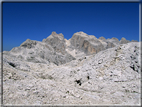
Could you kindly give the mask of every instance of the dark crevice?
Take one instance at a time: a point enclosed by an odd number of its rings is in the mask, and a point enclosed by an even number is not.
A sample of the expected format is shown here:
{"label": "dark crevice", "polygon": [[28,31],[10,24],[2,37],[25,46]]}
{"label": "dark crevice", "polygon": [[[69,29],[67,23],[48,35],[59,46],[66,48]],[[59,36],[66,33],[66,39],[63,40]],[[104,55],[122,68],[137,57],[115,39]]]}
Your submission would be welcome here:
{"label": "dark crevice", "polygon": [[88,75],[87,77],[88,81],[90,78]]}
{"label": "dark crevice", "polygon": [[81,86],[82,82],[81,84],[81,80],[75,80],[75,82]]}
{"label": "dark crevice", "polygon": [[130,66],[130,69],[131,67],[134,71],[135,70],[134,66]]}
{"label": "dark crevice", "polygon": [[[129,67],[131,68],[135,71],[138,72],[138,70],[135,65],[133,65]],[[140,67],[138,66],[137,66],[138,68]]]}
{"label": "dark crevice", "polygon": [[13,67],[17,67],[16,66],[14,63],[8,62],[9,65]]}

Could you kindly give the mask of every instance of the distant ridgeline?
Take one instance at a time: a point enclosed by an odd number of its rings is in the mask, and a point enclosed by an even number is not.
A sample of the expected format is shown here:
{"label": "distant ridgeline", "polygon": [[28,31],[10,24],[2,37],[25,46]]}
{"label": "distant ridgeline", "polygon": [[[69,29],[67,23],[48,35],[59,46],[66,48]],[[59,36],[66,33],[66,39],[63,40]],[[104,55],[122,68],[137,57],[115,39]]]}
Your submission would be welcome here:
{"label": "distant ridgeline", "polygon": [[[68,40],[64,38],[63,34],[62,33],[58,34],[56,32],[52,32],[52,34],[45,39],[42,40],[42,42],[28,39],[24,42],[18,47],[13,48],[10,52],[11,52],[11,54],[15,55],[15,57],[21,60],[25,60],[30,62],[41,63],[51,63],[51,62],[57,65],[65,64],[66,63],[76,59],[78,57],[90,55],[95,54],[103,50],[114,47],[121,44],[125,44],[131,41],[124,39],[123,37],[120,41],[116,38],[106,39],[103,37],[98,38],[98,39],[94,36],[93,35],[89,35],[83,32],[78,32],[73,34],[72,38]],[[131,42],[138,42],[133,40],[132,40]],[[5,51],[4,53],[6,53]]]}

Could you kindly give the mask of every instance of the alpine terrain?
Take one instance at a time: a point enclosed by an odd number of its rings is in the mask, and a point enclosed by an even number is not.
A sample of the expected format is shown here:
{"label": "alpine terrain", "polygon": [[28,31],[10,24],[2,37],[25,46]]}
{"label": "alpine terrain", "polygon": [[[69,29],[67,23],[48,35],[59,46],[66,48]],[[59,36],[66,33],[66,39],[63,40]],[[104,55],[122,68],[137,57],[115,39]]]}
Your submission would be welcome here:
{"label": "alpine terrain", "polygon": [[120,41],[116,38],[107,39],[103,37],[97,38],[93,35],[89,35],[83,32],[74,33],[71,39],[67,40],[62,33],[58,34],[56,32],[52,32],[51,35],[41,41],[32,40],[28,39],[22,43],[19,47],[15,47],[10,51],[3,51],[3,70],[2,68],[3,75],[3,104],[6,105],[71,105],[141,105],[141,85],[140,87],[141,79],[141,59],[140,46],[141,42],[133,41],[135,40],[129,41],[122,37]]}

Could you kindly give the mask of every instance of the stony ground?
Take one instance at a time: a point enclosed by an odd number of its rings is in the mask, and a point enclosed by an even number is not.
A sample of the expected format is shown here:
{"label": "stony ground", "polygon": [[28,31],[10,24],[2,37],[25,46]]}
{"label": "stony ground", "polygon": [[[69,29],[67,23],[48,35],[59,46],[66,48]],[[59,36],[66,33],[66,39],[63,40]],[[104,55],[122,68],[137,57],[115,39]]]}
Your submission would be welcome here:
{"label": "stony ground", "polygon": [[75,60],[58,66],[53,63],[48,64],[44,63],[35,63],[17,59],[11,55],[10,55],[5,52],[3,60],[3,96],[4,94],[3,100],[5,105],[13,104],[14,105],[22,104],[23,105],[43,105],[47,104],[58,105],[114,105],[141,105],[141,89],[140,85],[141,81],[140,54],[140,44],[137,42],[130,42],[132,43],[122,44],[115,47],[104,50],[92,55],[79,57]]}

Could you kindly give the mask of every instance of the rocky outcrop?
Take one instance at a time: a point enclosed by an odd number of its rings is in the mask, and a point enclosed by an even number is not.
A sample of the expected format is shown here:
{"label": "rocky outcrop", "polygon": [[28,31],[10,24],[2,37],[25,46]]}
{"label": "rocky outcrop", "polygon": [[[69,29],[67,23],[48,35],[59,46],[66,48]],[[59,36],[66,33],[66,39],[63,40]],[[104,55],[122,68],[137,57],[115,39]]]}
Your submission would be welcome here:
{"label": "rocky outcrop", "polygon": [[123,37],[122,37],[120,41],[120,44],[125,44],[131,41],[127,40]]}
{"label": "rocky outcrop", "polygon": [[63,34],[57,34],[56,32],[52,32],[52,34],[48,37],[45,39],[44,38],[42,42],[46,43],[48,45],[52,46],[52,47],[56,52],[60,53],[65,54],[65,42]]}
{"label": "rocky outcrop", "polygon": [[98,40],[97,39],[95,36],[91,35],[87,35],[86,33],[82,32],[77,32],[77,34],[76,32],[70,40],[71,46],[71,47],[79,50],[82,51],[87,55],[94,54],[104,49],[104,48],[100,41]]}
{"label": "rocky outcrop", "polygon": [[85,38],[89,37],[86,33],[82,32],[78,32],[74,34],[70,40],[71,46],[72,47],[76,49],[81,49],[84,41],[85,39]]}
{"label": "rocky outcrop", "polygon": [[78,32],[74,34],[70,40],[70,44],[69,48],[73,49],[71,50],[76,49],[82,51],[87,55],[99,53],[97,52],[110,48],[114,47],[120,44],[128,43],[129,41],[124,38],[120,39],[122,40],[120,41],[116,38],[106,39],[104,37],[100,37],[98,40],[95,36],[91,35],[89,35],[83,32]]}
{"label": "rocky outcrop", "polygon": [[82,50],[88,55],[91,54],[95,54],[102,50],[104,50],[104,47],[101,43],[101,42],[96,39],[93,39],[89,38],[85,40],[84,41],[82,46]]}
{"label": "rocky outcrop", "polygon": [[120,41],[116,38],[112,37],[114,38],[108,39],[107,38],[107,42],[112,43],[115,45],[113,47],[120,44]]}
{"label": "rocky outcrop", "polygon": [[103,37],[99,37],[100,40],[105,41],[107,40]]}
{"label": "rocky outcrop", "polygon": [[66,47],[64,37],[62,34],[56,34],[56,32],[52,32],[52,34],[41,42],[28,39],[24,42],[18,47],[13,48],[10,52],[12,52],[10,53],[19,59],[24,60],[31,62],[38,63],[45,63],[50,64],[48,63],[53,63],[57,65],[60,65],[66,63],[70,61],[75,60],[75,58],[66,51],[65,48]]}
{"label": "rocky outcrop", "polygon": [[19,46],[27,48],[29,49],[34,47],[37,43],[37,42],[33,40],[28,39]]}
{"label": "rocky outcrop", "polygon": [[137,40],[133,40],[130,42],[139,42]]}
{"label": "rocky outcrop", "polygon": [[124,38],[123,37],[120,41],[116,38],[106,39],[104,37],[100,37],[98,40],[95,36],[91,35],[89,35],[83,32],[78,32],[73,35],[71,39],[68,40],[64,39],[64,35],[62,33],[58,34],[56,32],[52,32],[52,34],[45,39],[42,40],[42,42],[37,41],[28,39],[24,42],[18,47],[13,48],[11,51],[13,55],[17,55],[14,57],[16,57],[22,60],[26,60],[30,62],[41,63],[53,63],[57,65],[66,64],[64,63],[69,62],[73,60],[78,57],[82,57],[82,56],[95,54],[103,50],[114,47],[120,44],[128,43],[129,41]]}

